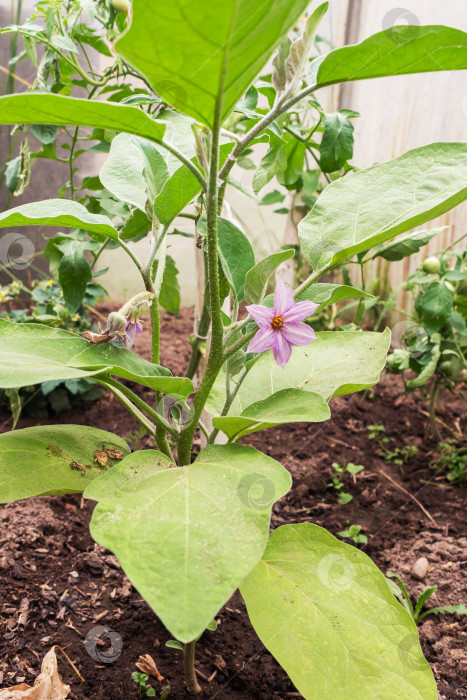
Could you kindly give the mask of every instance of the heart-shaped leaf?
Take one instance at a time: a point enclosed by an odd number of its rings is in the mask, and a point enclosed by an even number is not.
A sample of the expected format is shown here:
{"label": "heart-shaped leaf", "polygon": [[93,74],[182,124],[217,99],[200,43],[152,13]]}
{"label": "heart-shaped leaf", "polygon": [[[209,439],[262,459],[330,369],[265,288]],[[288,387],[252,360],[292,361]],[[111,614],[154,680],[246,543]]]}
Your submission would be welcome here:
{"label": "heart-shaped leaf", "polygon": [[[291,481],[289,473],[274,460],[250,447],[235,445],[207,446],[191,466],[167,468],[152,452],[146,457],[149,462],[144,478],[135,486],[129,475],[129,492],[122,487],[122,470],[128,474],[131,469],[131,458],[112,470],[102,487],[98,484],[88,494],[100,488],[100,496],[108,489],[115,497],[101,500],[94,511],[90,528],[95,540],[115,553],[128,577],[172,634],[183,643],[197,638],[259,560],[265,548],[272,504],[289,490]],[[143,452],[138,469],[145,460]],[[115,478],[116,490],[111,484]]]}
{"label": "heart-shaped leaf", "polygon": [[279,527],[271,535],[263,559],[240,586],[252,624],[261,640],[289,675],[293,683],[306,700],[372,700],[379,698],[413,700],[435,700],[438,696],[432,672],[421,651],[415,622],[394,597],[383,575],[366,554],[339,541],[324,529],[312,524],[297,524]]}
{"label": "heart-shaped leaf", "polygon": [[87,426],[65,425],[31,427],[0,434],[0,502],[5,503],[34,496],[55,495],[83,492],[87,485],[130,452],[125,441],[114,434]]}

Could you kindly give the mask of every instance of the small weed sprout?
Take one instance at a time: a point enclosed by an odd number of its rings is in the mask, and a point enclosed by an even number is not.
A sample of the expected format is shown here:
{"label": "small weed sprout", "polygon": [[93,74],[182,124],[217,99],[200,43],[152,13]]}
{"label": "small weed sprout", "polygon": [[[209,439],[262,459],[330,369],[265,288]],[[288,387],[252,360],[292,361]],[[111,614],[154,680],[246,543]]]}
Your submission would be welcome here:
{"label": "small weed sprout", "polygon": [[357,547],[360,545],[366,545],[368,541],[367,535],[361,534],[362,526],[360,525],[349,525],[348,529],[336,533],[341,537],[345,539],[351,539]]}
{"label": "small weed sprout", "polygon": [[356,465],[350,462],[346,463],[342,466],[339,463],[335,462],[331,465],[335,473],[331,481],[327,486],[334,489],[338,492],[337,495],[338,501],[341,505],[345,505],[353,500],[353,496],[346,492],[342,491],[344,484],[340,477],[346,473],[356,475],[364,469],[364,465]]}
{"label": "small weed sprout", "polygon": [[410,596],[402,579],[396,574],[389,572],[387,574],[387,581],[391,590],[395,596],[412,617],[417,625],[426,617],[431,614],[456,614],[467,615],[467,608],[464,603],[452,606],[451,605],[435,607],[422,611],[425,605],[438,588],[437,585],[426,588],[418,597],[415,602],[415,607],[412,603]]}

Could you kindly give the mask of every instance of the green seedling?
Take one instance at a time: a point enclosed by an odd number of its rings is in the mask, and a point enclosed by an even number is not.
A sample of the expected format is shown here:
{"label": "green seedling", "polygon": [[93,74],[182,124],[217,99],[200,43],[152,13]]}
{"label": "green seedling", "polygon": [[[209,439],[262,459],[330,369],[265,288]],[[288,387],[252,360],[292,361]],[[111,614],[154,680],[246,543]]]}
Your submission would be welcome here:
{"label": "green seedling", "polygon": [[147,684],[149,678],[147,674],[136,672],[132,672],[132,680],[136,683],[138,688],[139,698],[142,699],[152,697],[156,697],[156,693],[153,687]]}
{"label": "green seedling", "polygon": [[356,465],[350,462],[346,463],[342,467],[339,463],[335,462],[332,465],[335,472],[331,482],[327,486],[333,488],[338,492],[337,495],[338,501],[341,505],[345,505],[353,500],[353,496],[346,492],[342,491],[344,484],[340,477],[346,473],[355,475],[362,471],[365,467],[362,465]]}
{"label": "green seedling", "polygon": [[368,434],[368,438],[371,440],[377,439],[382,440],[386,443],[390,439],[383,435],[386,431],[385,425],[381,424],[367,425]]}
{"label": "green seedling", "polygon": [[391,590],[395,596],[412,617],[417,625],[430,614],[456,614],[467,615],[467,608],[464,603],[452,606],[451,605],[436,607],[422,611],[425,605],[438,588],[437,585],[426,588],[418,597],[414,607],[406,587],[402,579],[396,574],[388,571],[386,579]]}
{"label": "green seedling", "polygon": [[360,534],[362,529],[362,525],[350,525],[348,529],[337,533],[340,537],[353,540],[354,544],[357,546],[362,545],[366,545],[368,541],[367,535]]}

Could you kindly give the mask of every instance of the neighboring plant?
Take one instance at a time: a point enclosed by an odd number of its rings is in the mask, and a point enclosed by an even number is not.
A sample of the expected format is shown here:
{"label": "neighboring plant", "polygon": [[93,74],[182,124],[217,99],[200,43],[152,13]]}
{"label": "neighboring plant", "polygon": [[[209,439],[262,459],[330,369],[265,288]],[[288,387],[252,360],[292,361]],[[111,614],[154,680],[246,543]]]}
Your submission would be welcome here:
{"label": "neighboring plant", "polygon": [[[307,6],[309,0],[252,0],[247,4],[230,0],[220,5],[203,0],[163,5],[134,0],[130,27],[114,44],[118,62],[132,66],[171,108],[154,114],[140,107],[41,91],[0,98],[0,123],[89,127],[116,132],[99,178],[117,202],[132,209],[124,224],[120,209],[109,217],[76,201],[57,199],[20,206],[0,214],[0,227],[57,226],[87,233],[79,242],[111,242],[124,250],[141,275],[142,291],[127,301],[97,333],[88,331],[82,336],[41,324],[16,324],[0,318],[0,386],[11,389],[51,380],[91,378],[114,394],[155,440],[158,450],[131,451],[123,438],[91,426],[39,426],[0,435],[0,492],[3,503],[34,496],[81,492],[96,503],[90,529],[96,542],[114,552],[126,574],[183,649],[187,690],[200,693],[195,667],[195,642],[238,587],[256,632],[305,698],[342,695],[373,698],[389,693],[429,700],[437,696],[433,675],[422,654],[412,617],[395,601],[383,575],[366,555],[311,523],[283,525],[269,534],[271,507],[291,489],[291,475],[273,458],[237,441],[248,433],[296,421],[316,423],[330,418],[330,399],[375,385],[384,367],[390,333],[335,332],[311,334],[303,325],[311,311],[343,299],[362,298],[362,291],[318,281],[328,272],[349,259],[442,214],[467,197],[467,146],[455,142],[428,145],[329,184],[299,226],[301,253],[312,271],[295,291],[278,285],[273,299],[265,296],[269,277],[294,251],[281,251],[258,261],[247,237],[227,215],[220,216],[233,167],[248,149],[264,142],[286,141],[281,125],[286,116],[322,87],[354,80],[421,71],[464,68],[467,34],[447,27],[397,27],[308,62],[314,33],[326,6],[321,6],[307,20],[303,36],[291,45],[280,43]],[[197,340],[204,341],[206,357],[196,388],[189,377],[175,377],[160,364],[160,302],[168,289],[167,237],[174,221],[194,201],[197,213],[196,246],[206,259],[206,295],[192,350],[199,354]],[[280,75],[269,106],[250,115],[241,136],[228,129],[231,117],[241,110],[255,77],[279,45],[273,64]],[[127,349],[141,330],[140,313],[146,304],[151,309],[151,363]],[[128,230],[150,231],[150,251],[144,261],[127,241]],[[128,380],[155,391],[150,403],[127,386]],[[192,462],[194,441],[199,430],[207,443]],[[76,260],[86,259],[76,237],[64,246],[74,246]],[[243,301],[254,313],[239,321],[238,312]],[[219,430],[224,433],[228,444],[214,444]],[[229,316],[221,310],[228,297],[232,310]],[[204,410],[212,417],[213,430],[204,419]],[[401,654],[410,639],[410,654]]]}
{"label": "neighboring plant", "polygon": [[[97,300],[107,292],[98,284],[93,282],[88,283],[82,303],[76,312],[72,314],[65,304],[61,287],[53,278],[32,282],[30,289],[19,280],[13,278],[10,283],[0,288],[0,309],[0,318],[19,323],[41,323],[56,328],[60,327],[73,332],[82,332],[92,328],[93,316],[99,315],[93,308]],[[64,380],[50,380],[37,385],[28,386],[18,389],[0,390],[0,403],[9,407],[16,425],[21,413],[37,417],[47,417],[50,413],[57,414],[69,409],[77,401],[89,401],[102,397],[103,391],[89,378],[70,379]],[[30,299],[28,304],[25,308],[25,300]]]}
{"label": "neighboring plant", "polygon": [[368,541],[367,535],[361,534],[362,526],[360,525],[349,525],[348,529],[337,533],[341,537],[347,539],[351,539],[357,547],[361,545],[366,545]]}
{"label": "neighboring plant", "polygon": [[415,600],[415,607],[412,603],[411,598],[402,579],[396,574],[389,572],[387,574],[387,581],[394,595],[409,613],[412,617],[417,625],[430,614],[454,614],[467,615],[467,608],[464,603],[453,606],[438,606],[424,611],[424,607],[434,593],[438,589],[437,585],[426,588]]}
{"label": "neighboring plant", "polygon": [[335,473],[332,480],[327,486],[333,488],[338,492],[337,495],[338,501],[341,505],[345,505],[354,499],[352,495],[343,491],[344,483],[340,478],[346,473],[355,475],[359,473],[364,469],[364,465],[356,465],[350,462],[345,464],[342,467],[339,463],[335,462],[331,465]]}
{"label": "neighboring plant", "polygon": [[[438,255],[427,258],[420,269],[408,278],[403,287],[414,297],[414,314],[408,317],[401,339],[401,347],[396,349],[388,358],[388,371],[401,374],[407,391],[420,391],[424,397],[429,397],[429,412],[431,429],[434,439],[441,441],[435,413],[437,399],[444,390],[458,391],[467,381],[467,249],[452,251],[447,249]],[[412,376],[406,379],[405,372]],[[393,308],[392,302],[386,307]]]}
{"label": "neighboring plant", "polygon": [[456,439],[451,439],[446,442],[437,444],[441,455],[430,463],[430,466],[438,471],[442,471],[446,473],[447,479],[452,482],[465,486],[467,479],[467,447],[459,447]]}

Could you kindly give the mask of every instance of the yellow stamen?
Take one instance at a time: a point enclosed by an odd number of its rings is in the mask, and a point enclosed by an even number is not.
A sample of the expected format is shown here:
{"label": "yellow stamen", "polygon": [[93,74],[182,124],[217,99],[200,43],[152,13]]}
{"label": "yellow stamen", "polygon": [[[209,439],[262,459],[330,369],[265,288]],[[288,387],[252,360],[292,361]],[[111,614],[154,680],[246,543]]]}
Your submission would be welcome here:
{"label": "yellow stamen", "polygon": [[282,327],[284,322],[282,318],[279,316],[275,316],[277,317],[274,317],[271,323],[272,327],[274,330],[278,330]]}

